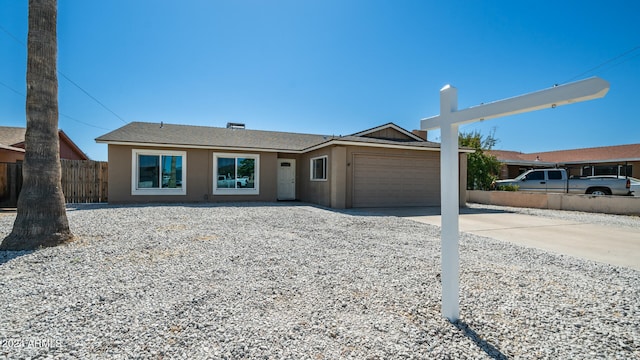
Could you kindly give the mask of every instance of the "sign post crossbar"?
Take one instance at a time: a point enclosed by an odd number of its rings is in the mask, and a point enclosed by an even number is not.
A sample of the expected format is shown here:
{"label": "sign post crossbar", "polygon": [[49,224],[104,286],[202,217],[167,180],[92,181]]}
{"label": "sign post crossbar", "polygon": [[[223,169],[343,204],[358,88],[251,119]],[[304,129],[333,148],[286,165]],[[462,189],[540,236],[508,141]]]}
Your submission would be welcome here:
{"label": "sign post crossbar", "polygon": [[583,80],[477,106],[457,111],[457,89],[449,84],[440,90],[440,115],[421,120],[421,130],[441,129],[441,213],[442,315],[453,323],[459,319],[459,190],[458,128],[460,124],[469,123],[570,104],[604,97],[610,88],[609,83],[601,78],[595,77]]}

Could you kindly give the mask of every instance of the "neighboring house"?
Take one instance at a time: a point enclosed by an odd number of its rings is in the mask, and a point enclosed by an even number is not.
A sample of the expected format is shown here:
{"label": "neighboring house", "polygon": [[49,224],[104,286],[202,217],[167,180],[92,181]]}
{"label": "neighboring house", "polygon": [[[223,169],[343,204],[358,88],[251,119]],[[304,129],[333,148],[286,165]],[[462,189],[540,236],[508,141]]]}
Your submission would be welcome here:
{"label": "neighboring house", "polygon": [[[426,141],[424,132],[413,133],[390,123],[347,136],[332,136],[253,130],[245,129],[243,124],[230,123],[224,128],[134,122],[97,138],[96,142],[108,144],[109,178],[109,203],[259,201],[298,200],[335,208],[397,206],[436,206],[440,204],[440,161],[439,144]],[[460,198],[463,205],[466,198],[466,152],[473,151],[464,149],[460,154],[461,174]]]}
{"label": "neighboring house", "polygon": [[495,156],[503,165],[500,179],[514,178],[521,173],[532,168],[538,168],[559,167],[568,168],[570,175],[592,176],[597,175],[611,175],[628,176],[640,178],[640,144],[623,145],[543,152],[526,154],[514,151],[492,150],[488,152]]}
{"label": "neighboring house", "polygon": [[[24,161],[25,147],[24,143],[25,139],[26,128],[16,127],[4,127],[0,126],[0,162],[12,163]],[[59,130],[60,154],[60,159],[79,160],[88,160],[87,155],[61,130]]]}

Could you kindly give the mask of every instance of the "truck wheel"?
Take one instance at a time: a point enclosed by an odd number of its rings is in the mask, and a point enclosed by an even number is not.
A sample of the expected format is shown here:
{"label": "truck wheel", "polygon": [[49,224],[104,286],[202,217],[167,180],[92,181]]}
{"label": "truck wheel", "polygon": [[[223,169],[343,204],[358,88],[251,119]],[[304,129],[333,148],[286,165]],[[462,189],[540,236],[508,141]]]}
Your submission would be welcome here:
{"label": "truck wheel", "polygon": [[596,196],[611,195],[611,193],[609,189],[603,188],[591,188],[587,190],[587,194],[596,195]]}

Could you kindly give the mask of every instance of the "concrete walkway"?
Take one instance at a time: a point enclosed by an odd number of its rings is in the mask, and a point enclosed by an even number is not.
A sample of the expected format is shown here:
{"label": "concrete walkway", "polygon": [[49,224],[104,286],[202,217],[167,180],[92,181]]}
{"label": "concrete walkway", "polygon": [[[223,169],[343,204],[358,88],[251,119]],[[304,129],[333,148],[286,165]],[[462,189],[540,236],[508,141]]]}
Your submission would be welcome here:
{"label": "concrete walkway", "polygon": [[[524,246],[537,248],[552,252],[640,270],[640,228],[619,227],[563,220],[494,210],[472,209],[461,209],[460,220],[460,231],[466,232]],[[439,226],[441,223],[440,208],[376,208],[365,210],[373,214],[404,217],[416,221]]]}

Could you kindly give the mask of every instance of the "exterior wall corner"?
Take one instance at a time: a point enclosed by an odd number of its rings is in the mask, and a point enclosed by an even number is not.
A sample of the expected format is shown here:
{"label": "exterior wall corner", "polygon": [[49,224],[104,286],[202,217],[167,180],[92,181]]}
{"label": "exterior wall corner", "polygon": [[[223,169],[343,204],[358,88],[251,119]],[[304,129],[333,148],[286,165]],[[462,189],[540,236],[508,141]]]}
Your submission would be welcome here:
{"label": "exterior wall corner", "polygon": [[330,204],[332,208],[341,209],[346,208],[347,168],[347,152],[345,147],[339,146],[332,148],[331,153],[330,171],[331,191],[330,190],[331,198]]}

